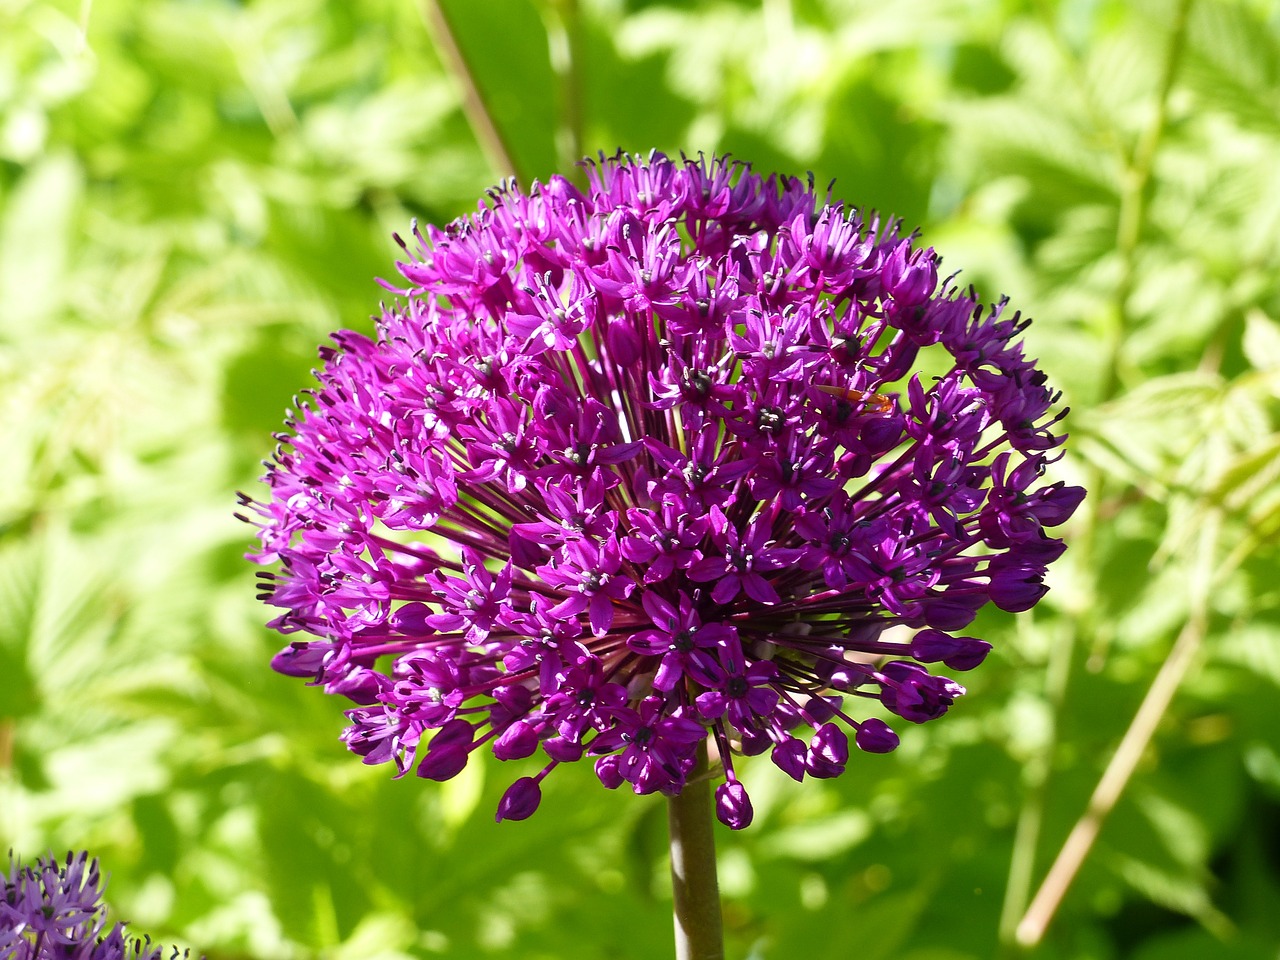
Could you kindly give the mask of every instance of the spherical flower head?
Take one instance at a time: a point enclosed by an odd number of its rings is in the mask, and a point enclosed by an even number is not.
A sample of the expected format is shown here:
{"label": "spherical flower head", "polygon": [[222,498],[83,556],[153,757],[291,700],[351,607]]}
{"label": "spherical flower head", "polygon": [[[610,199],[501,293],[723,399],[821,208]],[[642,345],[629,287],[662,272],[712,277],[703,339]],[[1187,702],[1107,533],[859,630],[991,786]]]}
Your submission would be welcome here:
{"label": "spherical flower head", "polygon": [[[586,192],[557,177],[525,194],[507,184],[465,220],[413,232],[374,339],[344,331],[323,351],[319,385],[291,416],[266,476],[266,502],[243,498],[259,528],[265,600],[282,610],[272,626],[297,638],[272,664],[354,702],[343,739],[362,759],[440,781],[454,776],[483,748],[505,761],[541,755],[542,771],[514,781],[496,816],[523,820],[539,805],[541,780],[557,765],[590,757],[604,786],[678,794],[708,736],[725,774],[716,809],[729,827],[745,827],[753,814],[732,756],[764,753],[796,780],[840,776],[850,752],[889,753],[899,738],[876,712],[919,723],[944,715],[965,688],[933,670],[977,667],[990,645],[961,632],[985,603],[1023,611],[1044,595],[1043,574],[1063,545],[1045,531],[1070,517],[1084,491],[1040,479],[1059,445],[1057,398],[1018,341],[1027,324],[1002,301],[989,308],[939,273],[939,258],[892,222],[818,201],[810,182],[758,174],[725,159],[674,161],[656,154],[645,160],[620,155],[590,166]],[[922,354],[936,376],[915,373]]]}
{"label": "spherical flower head", "polygon": [[[108,929],[102,897],[103,882],[97,862],[83,853],[69,854],[62,861],[47,857],[25,866],[11,858],[9,873],[0,875],[0,960],[163,960],[163,949],[126,935],[124,925],[118,922]],[[179,956],[175,948],[170,956],[174,960]]]}

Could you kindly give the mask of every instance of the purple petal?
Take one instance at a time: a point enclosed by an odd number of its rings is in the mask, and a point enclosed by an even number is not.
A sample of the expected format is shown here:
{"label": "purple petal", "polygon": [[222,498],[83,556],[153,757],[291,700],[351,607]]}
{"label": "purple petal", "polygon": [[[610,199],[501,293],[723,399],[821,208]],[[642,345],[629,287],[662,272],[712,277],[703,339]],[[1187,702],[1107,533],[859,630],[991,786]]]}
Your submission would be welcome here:
{"label": "purple petal", "polygon": [[775,604],[779,602],[780,598],[773,586],[758,573],[749,573],[742,578],[742,585],[747,595],[758,602],[766,604]]}
{"label": "purple petal", "polygon": [[864,752],[881,754],[892,752],[899,744],[899,736],[886,724],[877,718],[869,718],[861,723],[855,736],[855,745]]}
{"label": "purple petal", "polygon": [[797,738],[791,737],[776,745],[771,753],[771,759],[782,771],[797,781],[803,781],[805,773],[805,764],[806,748],[804,743]]}
{"label": "purple petal", "polygon": [[427,754],[417,768],[417,776],[424,778],[443,782],[457,775],[466,765],[471,754],[469,746],[456,743],[450,743],[438,748],[429,749]]}
{"label": "purple petal", "polygon": [[542,747],[547,756],[558,762],[575,762],[583,756],[584,748],[581,742],[561,736],[547,738],[542,741]]}
{"label": "purple petal", "polygon": [[610,597],[602,593],[592,594],[589,605],[589,620],[594,636],[602,636],[609,631],[614,619],[614,606]]}
{"label": "purple petal", "polygon": [[655,630],[647,630],[630,636],[626,642],[628,647],[635,652],[645,655],[664,655],[669,651],[671,644],[671,638],[670,634]]}
{"label": "purple petal", "polygon": [[278,653],[271,661],[271,668],[284,675],[303,678],[313,678],[318,674],[326,655],[333,649],[333,645],[327,642],[293,642]]}
{"label": "purple petal", "polygon": [[668,631],[672,629],[678,620],[677,611],[669,602],[654,591],[645,591],[641,599],[642,605],[652,621],[655,625]]}
{"label": "purple petal", "polygon": [[694,702],[700,716],[707,720],[714,720],[723,715],[728,701],[724,694],[719,691],[708,691],[699,695]]}
{"label": "purple petal", "polygon": [[716,808],[717,818],[727,827],[736,830],[749,826],[753,819],[754,813],[748,796],[740,781],[721,783],[716,790]]}
{"label": "purple petal", "polygon": [[652,681],[654,688],[665,693],[673,690],[683,674],[683,668],[679,657],[670,653],[662,659]]}
{"label": "purple petal", "polygon": [[738,595],[742,582],[740,575],[734,572],[727,574],[716,583],[712,590],[712,599],[717,603],[727,603]]}
{"label": "purple petal", "polygon": [[728,563],[721,557],[705,557],[693,564],[686,572],[689,579],[699,582],[706,582],[723,577],[729,569]]}
{"label": "purple petal", "polygon": [[595,772],[601,783],[608,789],[617,789],[624,781],[620,767],[620,759],[618,755],[610,755],[598,758],[595,763]]}
{"label": "purple petal", "polygon": [[953,637],[933,629],[925,629],[916,634],[911,643],[910,652],[913,658],[925,663],[942,662],[952,669],[963,671],[971,669],[981,664],[991,649],[991,643],[971,637]]}
{"label": "purple petal", "polygon": [[495,756],[500,760],[509,760],[522,759],[531,755],[536,751],[538,744],[538,735],[530,725],[517,720],[509,726],[494,741],[492,749]]}
{"label": "purple petal", "polygon": [[535,812],[541,801],[541,790],[537,781],[530,777],[522,777],[514,782],[503,795],[498,806],[495,819],[498,823],[504,820],[513,820],[517,821],[526,819]]}

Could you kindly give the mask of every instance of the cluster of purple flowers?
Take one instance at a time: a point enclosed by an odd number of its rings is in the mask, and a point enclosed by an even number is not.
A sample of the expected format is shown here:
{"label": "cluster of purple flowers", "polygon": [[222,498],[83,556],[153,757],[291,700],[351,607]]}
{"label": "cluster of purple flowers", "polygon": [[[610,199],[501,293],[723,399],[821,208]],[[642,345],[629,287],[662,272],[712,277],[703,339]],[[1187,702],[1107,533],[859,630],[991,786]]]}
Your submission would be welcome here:
{"label": "cluster of purple flowers", "polygon": [[[484,746],[503,761],[543,754],[545,768],[506,791],[497,818],[524,819],[539,805],[540,782],[555,765],[590,757],[605,787],[677,794],[709,735],[725,777],[716,794],[719,819],[737,829],[753,817],[732,756],[765,753],[792,778],[839,776],[851,751],[890,752],[899,740],[888,724],[848,704],[870,701],[915,724],[941,716],[965,688],[925,665],[965,670],[980,664],[990,644],[959,634],[988,600],[1007,611],[1027,610],[1046,592],[1041,579],[1064,545],[1044,532],[1070,516],[1084,491],[1038,481],[1064,436],[1053,433],[1055,396],[1016,339],[1027,323],[938,277],[939,258],[889,223],[817,201],[811,182],[757,175],[739,163],[617,157],[591,166],[585,193],[559,177],[524,194],[507,185],[472,217],[412,234],[395,305],[383,308],[376,340],[342,331],[268,467],[269,500],[245,499],[259,527],[266,601],[284,609],[274,628],[319,639],[291,642],[272,665],[355,701],[343,740],[366,761],[445,781]],[[919,362],[938,375],[912,375]]]}
{"label": "cluster of purple flowers", "polygon": [[[50,857],[38,859],[33,866],[25,866],[12,861],[7,875],[0,873],[0,960],[163,960],[163,949],[127,935],[123,924],[117,923],[107,930],[105,908],[101,902],[103,883],[97,862],[83,853],[70,854],[61,862]],[[170,954],[171,960],[180,957],[175,947]]]}

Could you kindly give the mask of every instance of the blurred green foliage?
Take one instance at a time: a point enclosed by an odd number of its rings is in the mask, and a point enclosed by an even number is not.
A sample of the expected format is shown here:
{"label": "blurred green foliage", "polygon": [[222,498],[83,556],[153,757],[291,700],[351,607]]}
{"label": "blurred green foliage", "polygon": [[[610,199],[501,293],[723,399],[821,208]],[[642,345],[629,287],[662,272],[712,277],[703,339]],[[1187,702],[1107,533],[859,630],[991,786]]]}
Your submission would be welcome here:
{"label": "blurred green foliage", "polygon": [[[1027,337],[1074,409],[1065,475],[1091,487],[1048,599],[1031,615],[982,614],[977,627],[997,648],[946,721],[907,731],[896,755],[862,758],[842,780],[794,785],[765,761],[747,764],[758,824],[719,841],[731,957],[947,960],[1020,955],[1009,935],[1180,633],[1196,642],[1193,664],[1042,944],[1028,955],[1049,960],[1275,960],[1280,939],[1280,432],[1280,7],[1272,0],[896,0],[778,0],[701,3],[649,0],[448,0],[459,48],[522,181],[566,169],[574,151],[729,151],[765,170],[813,174],[840,198],[904,216],[990,299],[1004,292],[1038,319]],[[471,124],[456,67],[408,0],[0,0],[0,842],[23,855],[86,846],[104,859],[119,912],[154,934],[222,958],[649,958],[670,952],[662,801],[603,792],[587,768],[557,771],[533,820],[494,826],[491,812],[513,772],[483,763],[441,788],[362,767],[337,742],[341,705],[267,669],[276,644],[253,597],[248,531],[230,517],[329,330],[369,324],[395,251],[389,237],[415,216],[440,223],[467,211],[504,172]]]}

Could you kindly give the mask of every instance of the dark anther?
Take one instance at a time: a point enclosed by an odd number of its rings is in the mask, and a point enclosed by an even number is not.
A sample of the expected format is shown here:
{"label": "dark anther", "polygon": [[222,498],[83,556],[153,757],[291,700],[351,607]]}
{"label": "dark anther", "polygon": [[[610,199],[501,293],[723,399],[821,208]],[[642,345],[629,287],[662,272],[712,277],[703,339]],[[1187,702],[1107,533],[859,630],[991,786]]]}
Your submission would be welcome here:
{"label": "dark anther", "polygon": [[686,389],[700,397],[707,395],[713,384],[712,378],[704,371],[697,369],[689,369],[684,372],[682,379]]}
{"label": "dark anther", "polygon": [[775,407],[767,406],[761,408],[756,414],[756,426],[762,432],[771,434],[783,426],[785,419],[781,410]]}
{"label": "dark anther", "polygon": [[594,445],[586,442],[582,442],[571,448],[567,448],[564,452],[564,456],[572,463],[576,466],[583,466],[589,462]]}

